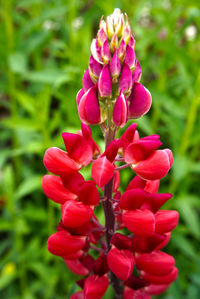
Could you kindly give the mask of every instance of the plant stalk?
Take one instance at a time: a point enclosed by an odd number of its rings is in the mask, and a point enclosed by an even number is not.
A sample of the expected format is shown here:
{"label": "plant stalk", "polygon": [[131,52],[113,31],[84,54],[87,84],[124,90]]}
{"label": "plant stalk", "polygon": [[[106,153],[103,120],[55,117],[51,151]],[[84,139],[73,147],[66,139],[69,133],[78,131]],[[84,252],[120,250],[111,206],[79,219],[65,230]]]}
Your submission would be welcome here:
{"label": "plant stalk", "polygon": [[[112,203],[113,183],[114,177],[105,185],[104,190],[104,196],[106,199],[102,204],[103,206],[105,217],[106,236],[107,252],[110,250],[111,246],[110,242],[115,230],[115,218]],[[119,279],[110,271],[110,277],[111,283],[115,291],[115,298],[118,299],[122,299],[123,297],[123,291],[121,283]],[[105,134],[105,139],[106,149],[110,143],[114,140],[115,136],[115,131],[111,129],[110,121],[108,121],[108,131],[106,135]]]}

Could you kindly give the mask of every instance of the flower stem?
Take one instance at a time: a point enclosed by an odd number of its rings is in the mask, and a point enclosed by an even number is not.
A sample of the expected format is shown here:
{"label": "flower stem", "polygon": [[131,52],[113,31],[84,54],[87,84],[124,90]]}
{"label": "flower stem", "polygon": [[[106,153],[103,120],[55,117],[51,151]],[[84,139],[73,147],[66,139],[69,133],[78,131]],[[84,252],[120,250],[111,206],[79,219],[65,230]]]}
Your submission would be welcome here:
{"label": "flower stem", "polygon": [[[107,252],[110,250],[111,246],[110,242],[115,230],[115,217],[112,204],[113,183],[113,178],[105,185],[104,190],[104,197],[107,199],[102,202],[105,216],[106,237],[107,251]],[[120,280],[111,272],[110,273],[110,277],[111,283],[115,291],[116,295],[116,299],[120,299],[123,298],[123,291]],[[115,132],[109,125],[109,121],[108,123],[108,131],[105,137],[105,141],[106,147],[114,140],[115,136]]]}

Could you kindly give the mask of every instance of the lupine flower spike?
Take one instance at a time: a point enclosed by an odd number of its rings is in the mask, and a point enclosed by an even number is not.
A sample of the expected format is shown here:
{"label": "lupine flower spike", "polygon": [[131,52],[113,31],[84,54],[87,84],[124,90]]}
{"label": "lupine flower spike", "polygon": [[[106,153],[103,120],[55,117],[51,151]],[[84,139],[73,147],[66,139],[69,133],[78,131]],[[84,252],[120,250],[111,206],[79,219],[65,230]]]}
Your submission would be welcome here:
{"label": "lupine flower spike", "polygon": [[[47,242],[48,250],[54,255],[61,257],[70,271],[82,277],[78,277],[77,285],[81,288],[70,298],[98,299],[102,298],[106,292],[110,283],[113,287],[117,298],[148,298],[152,295],[158,295],[165,291],[176,278],[178,274],[174,258],[162,250],[169,241],[172,230],[177,226],[179,216],[177,211],[159,210],[172,197],[171,193],[158,193],[160,179],[167,175],[173,163],[173,156],[171,150],[160,148],[162,144],[157,134],[140,138],[136,123],[131,124],[119,139],[115,137],[118,129],[124,127],[128,120],[141,117],[149,111],[152,100],[150,92],[139,82],[141,77],[141,68],[134,51],[135,43],[127,15],[122,13],[119,9],[115,9],[112,15],[101,19],[96,37],[91,43],[91,54],[87,69],[83,75],[83,87],[77,94],[76,101],[82,129],[75,134],[67,133],[62,134],[66,151],[55,147],[47,149],[44,158],[44,165],[52,174],[44,175],[42,183],[43,190],[47,197],[61,206],[61,219],[55,233],[50,236]],[[92,137],[92,133],[89,125],[99,125],[105,138],[105,151],[102,153]],[[120,182],[120,171],[129,166],[135,175],[122,194],[119,190]],[[91,180],[85,180],[79,171],[91,163]],[[102,206],[105,216],[105,226],[97,219],[96,209],[98,205]]]}

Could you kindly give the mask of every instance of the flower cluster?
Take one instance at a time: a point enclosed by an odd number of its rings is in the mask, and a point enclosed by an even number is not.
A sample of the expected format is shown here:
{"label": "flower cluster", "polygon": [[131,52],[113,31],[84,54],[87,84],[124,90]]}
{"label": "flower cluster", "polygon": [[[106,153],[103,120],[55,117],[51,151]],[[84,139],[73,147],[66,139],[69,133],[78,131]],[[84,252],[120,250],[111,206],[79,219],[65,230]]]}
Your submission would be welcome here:
{"label": "flower cluster", "polygon": [[[174,258],[161,250],[168,244],[171,232],[177,225],[179,216],[177,211],[159,210],[173,195],[166,193],[158,193],[160,179],[167,175],[173,163],[173,155],[169,149],[159,149],[162,145],[158,135],[153,135],[140,138],[136,123],[131,124],[120,138],[116,140],[115,135],[118,128],[124,126],[128,118],[139,117],[149,110],[151,103],[151,96],[142,84],[138,83],[141,73],[140,66],[135,57],[134,50],[135,42],[131,34],[129,22],[119,10],[115,10],[113,14],[100,22],[100,27],[96,39],[92,42],[89,66],[83,77],[83,88],[78,92],[77,103],[81,124],[81,130],[76,134],[62,133],[66,151],[54,147],[47,150],[44,156],[44,164],[47,170],[55,175],[44,175],[42,183],[44,194],[55,202],[61,205],[61,212],[62,216],[56,232],[50,236],[47,243],[48,249],[51,253],[62,258],[69,269],[74,273],[84,277],[76,282],[83,289],[75,293],[70,299],[99,299],[103,297],[109,285],[112,285],[116,293],[116,298],[141,298],[148,299],[152,295],[162,294],[176,278],[178,271],[175,265]],[[105,138],[106,147],[103,154],[92,137],[91,129],[87,124],[100,124]],[[120,171],[129,166],[135,174],[123,194],[119,191],[120,183]],[[105,216],[105,225],[101,224],[95,214],[95,207],[102,205]],[[79,171],[91,163],[91,180],[85,180]]]}
{"label": "flower cluster", "polygon": [[109,105],[111,107],[113,123],[119,127],[123,127],[126,123],[128,119],[137,118],[147,113],[150,108],[152,100],[150,92],[139,82],[141,77],[141,68],[134,51],[135,41],[131,33],[131,28],[126,14],[126,20],[118,8],[112,15],[107,17],[106,21],[101,19],[99,28],[96,39],[94,39],[91,45],[91,56],[89,60],[89,68],[85,71],[82,82],[84,87],[77,94],[77,101],[79,116],[82,122],[89,124],[99,124],[104,122],[107,118],[106,112]]}

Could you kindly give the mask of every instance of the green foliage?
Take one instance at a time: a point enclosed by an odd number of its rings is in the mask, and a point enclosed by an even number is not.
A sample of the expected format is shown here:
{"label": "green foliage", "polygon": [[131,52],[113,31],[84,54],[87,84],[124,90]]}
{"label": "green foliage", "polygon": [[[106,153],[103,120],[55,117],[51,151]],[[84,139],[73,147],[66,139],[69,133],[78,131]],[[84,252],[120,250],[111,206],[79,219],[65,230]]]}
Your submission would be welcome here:
{"label": "green foliage", "polygon": [[[161,191],[174,193],[174,197],[165,205],[165,209],[177,209],[180,213],[180,224],[173,234],[167,249],[175,258],[179,271],[179,278],[161,298],[167,299],[182,298],[200,299],[200,257],[199,253],[200,231],[199,217],[200,211],[200,167],[199,152],[200,136],[199,132],[200,120],[199,114],[200,94],[200,55],[200,13],[199,0],[163,0],[137,0],[133,1],[125,0],[98,1],[64,0],[2,0],[0,10],[0,93],[0,142],[1,146],[0,159],[0,227],[1,240],[0,247],[0,297],[7,299],[55,299],[68,298],[77,288],[75,284],[76,277],[69,272],[61,260],[50,255],[45,245],[49,234],[55,231],[60,213],[58,207],[44,197],[41,188],[41,177],[46,172],[42,163],[43,152],[50,146],[63,147],[60,133],[67,130],[73,132],[79,129],[80,122],[78,118],[75,99],[77,91],[81,88],[81,78],[87,66],[90,53],[90,43],[95,32],[101,15],[109,15],[116,6],[128,13],[136,40],[136,54],[142,66],[143,75],[142,82],[152,93],[153,103],[150,113],[137,122],[142,135],[155,133],[160,134],[165,147],[172,148],[175,158],[174,166],[168,177],[161,182]],[[125,170],[122,173],[122,190],[126,186],[132,175],[131,171]],[[97,128],[93,128],[93,135],[102,144],[101,135]],[[113,298],[112,289],[109,289],[106,298]],[[89,172],[85,169],[84,173],[88,178]]]}

